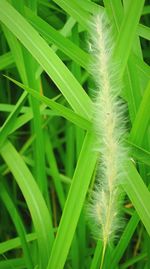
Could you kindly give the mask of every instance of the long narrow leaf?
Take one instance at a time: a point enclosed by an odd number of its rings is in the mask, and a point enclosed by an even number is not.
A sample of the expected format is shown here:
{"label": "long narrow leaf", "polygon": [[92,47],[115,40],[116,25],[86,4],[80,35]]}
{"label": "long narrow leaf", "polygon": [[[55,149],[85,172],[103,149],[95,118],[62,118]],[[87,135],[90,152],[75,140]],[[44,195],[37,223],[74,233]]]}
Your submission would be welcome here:
{"label": "long narrow leaf", "polygon": [[32,175],[21,157],[12,144],[8,141],[6,141],[1,149],[1,154],[13,175],[23,194],[32,216],[37,236],[38,245],[40,257],[40,266],[44,268],[47,264],[48,259],[52,245],[53,239],[52,226],[50,216],[44,200],[38,187]]}
{"label": "long narrow leaf", "polygon": [[30,24],[12,7],[9,3],[4,0],[0,0],[0,19],[9,29],[22,43],[26,47],[39,63],[48,74],[62,92],[70,104],[77,113],[87,118],[91,118],[91,102],[89,98],[80,85],[77,81],[65,66],[53,51]]}

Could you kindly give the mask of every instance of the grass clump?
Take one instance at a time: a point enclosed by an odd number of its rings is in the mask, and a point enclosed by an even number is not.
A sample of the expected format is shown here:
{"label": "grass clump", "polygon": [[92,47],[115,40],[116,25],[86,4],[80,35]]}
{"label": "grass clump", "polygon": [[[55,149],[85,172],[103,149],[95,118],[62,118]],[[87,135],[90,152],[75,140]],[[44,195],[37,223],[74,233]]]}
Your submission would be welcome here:
{"label": "grass clump", "polygon": [[[0,117],[1,121],[0,138],[0,161],[1,179],[0,196],[1,200],[0,259],[0,268],[79,269],[96,269],[100,267],[104,269],[112,268],[140,268],[149,269],[149,255],[150,213],[149,174],[150,157],[149,148],[149,90],[149,54],[148,50],[149,34],[149,3],[142,0],[132,1],[91,1],[87,0],[19,1],[15,0],[11,1],[0,0],[0,9],[1,32],[0,39],[0,68],[1,72],[0,81]],[[100,160],[104,167],[103,172],[109,178],[117,173],[117,183],[123,187],[125,194],[125,201],[120,208],[120,212],[124,214],[126,219],[124,228],[120,233],[118,240],[108,245],[103,263],[104,252],[103,240],[96,240],[92,237],[83,209],[90,191],[93,187],[95,179],[96,168],[99,155],[104,156],[108,142],[120,143],[109,147],[115,153],[110,152],[105,155],[105,162]],[[95,87],[89,62],[94,62],[94,57],[88,53],[87,42],[91,23],[94,17],[106,11],[108,18],[113,30],[114,44],[113,61],[118,64],[113,67],[112,61],[105,57],[99,63],[107,64],[95,67],[98,79],[98,88],[102,89],[102,85],[110,85],[110,98],[105,95],[105,105],[98,105],[92,101],[90,89]],[[128,160],[121,168],[123,159],[121,151],[122,145],[122,116],[119,99],[124,101],[128,108],[128,135],[125,142],[131,149],[131,155],[132,161]],[[108,201],[104,205],[113,204],[111,212],[117,211],[115,205],[118,194],[117,185],[108,180],[106,184],[101,184],[103,180],[99,179],[99,183],[102,193],[98,194],[96,200],[103,196]],[[106,243],[114,225],[112,221],[107,225],[103,224],[102,233]],[[93,103],[96,108],[94,114],[101,113],[96,117],[97,135],[93,130]],[[115,68],[114,76],[103,77],[102,73]],[[94,147],[97,137],[107,136],[106,132],[111,138],[107,140],[100,139],[96,144],[97,152]],[[125,174],[124,185],[120,179],[120,170],[114,173],[114,169],[122,168],[121,173]],[[96,97],[102,101],[101,90]],[[107,130],[105,126],[107,116],[109,112]],[[117,86],[118,82],[123,81],[123,87]],[[108,161],[111,169],[104,165]],[[114,113],[116,120],[109,116]],[[106,22],[106,35],[109,28]],[[106,54],[112,57],[107,48]],[[101,49],[96,51],[96,55],[100,53]],[[106,43],[106,48],[112,41]],[[117,133],[117,127],[119,131],[119,137]]]}

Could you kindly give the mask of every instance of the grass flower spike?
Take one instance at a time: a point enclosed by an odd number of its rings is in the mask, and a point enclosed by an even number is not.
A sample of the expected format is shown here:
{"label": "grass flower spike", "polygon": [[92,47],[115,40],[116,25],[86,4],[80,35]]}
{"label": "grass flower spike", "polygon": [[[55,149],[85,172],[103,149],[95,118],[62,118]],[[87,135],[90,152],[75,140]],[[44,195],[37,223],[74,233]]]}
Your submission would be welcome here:
{"label": "grass flower spike", "polygon": [[120,227],[120,222],[118,217],[121,193],[120,192],[120,182],[123,176],[122,171],[122,164],[126,156],[126,151],[122,142],[122,138],[124,134],[124,106],[119,97],[121,85],[119,77],[119,64],[114,62],[113,58],[114,44],[112,30],[105,12],[101,15],[98,15],[92,25],[92,40],[91,50],[95,57],[95,60],[92,68],[93,70],[93,76],[95,80],[97,89],[95,99],[93,120],[95,125],[94,128],[96,135],[96,149],[100,154],[98,165],[97,177],[97,181],[95,189],[93,192],[89,210],[94,223],[94,232],[96,232],[96,236],[100,237],[103,241],[103,253],[104,255],[107,243],[113,239],[117,229]]}

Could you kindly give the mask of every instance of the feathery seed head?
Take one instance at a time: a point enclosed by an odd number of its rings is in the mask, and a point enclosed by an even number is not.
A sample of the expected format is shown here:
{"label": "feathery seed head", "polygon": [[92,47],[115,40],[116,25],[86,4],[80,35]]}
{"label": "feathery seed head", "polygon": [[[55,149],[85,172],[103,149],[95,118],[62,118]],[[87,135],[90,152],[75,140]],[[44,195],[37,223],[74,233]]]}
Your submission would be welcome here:
{"label": "feathery seed head", "polygon": [[94,228],[93,229],[96,236],[100,238],[106,243],[113,238],[114,235],[119,226],[118,216],[120,204],[120,183],[123,177],[122,168],[122,164],[127,157],[126,150],[122,141],[123,136],[125,132],[124,123],[124,107],[119,97],[121,86],[119,75],[119,64],[114,62],[113,57],[113,53],[115,45],[113,32],[106,14],[105,12],[96,17],[92,23],[91,31],[92,33],[92,39],[91,50],[94,57],[94,61],[92,69],[93,73],[93,77],[97,86],[94,103],[93,119],[94,125],[94,129],[96,136],[96,149],[101,155],[97,171],[96,185],[94,190],[91,195],[90,204],[88,209],[88,213],[93,223]]}

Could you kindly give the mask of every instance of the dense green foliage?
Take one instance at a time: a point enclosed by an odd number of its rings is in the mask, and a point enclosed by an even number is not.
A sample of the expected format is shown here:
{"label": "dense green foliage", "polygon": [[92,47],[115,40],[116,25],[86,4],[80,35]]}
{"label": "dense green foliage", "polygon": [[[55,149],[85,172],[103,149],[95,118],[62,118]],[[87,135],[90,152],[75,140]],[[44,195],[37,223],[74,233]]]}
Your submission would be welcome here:
{"label": "dense green foliage", "polygon": [[0,0],[0,18],[1,24],[0,33],[0,118],[1,122],[0,137],[0,168],[1,172],[0,185],[0,202],[1,206],[0,221],[0,269],[14,268],[41,269],[98,269],[100,264],[102,249],[102,241],[92,238],[85,212],[86,203],[94,183],[97,155],[93,150],[94,139],[92,129],[92,90],[94,86],[89,67],[93,57],[88,52],[88,45],[90,21],[94,15],[106,9],[114,30],[116,41],[115,56],[120,65],[120,71],[123,82],[121,97],[127,105],[127,120],[128,136],[125,141],[130,148],[131,160],[123,166],[126,173],[123,185],[125,192],[124,204],[122,208],[125,220],[125,225],[119,233],[114,245],[107,248],[103,269],[123,269],[127,268],[150,269],[150,198],[149,189],[150,167],[150,131],[149,127],[150,109],[150,69],[149,65],[150,59],[149,43],[150,39],[150,6],[146,0],[106,0],[102,1],[80,0]]}

